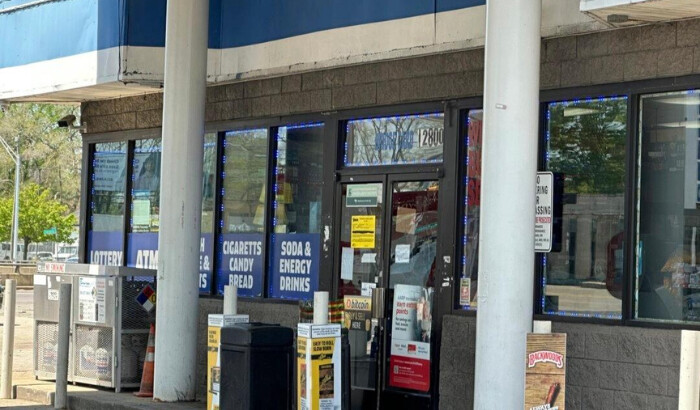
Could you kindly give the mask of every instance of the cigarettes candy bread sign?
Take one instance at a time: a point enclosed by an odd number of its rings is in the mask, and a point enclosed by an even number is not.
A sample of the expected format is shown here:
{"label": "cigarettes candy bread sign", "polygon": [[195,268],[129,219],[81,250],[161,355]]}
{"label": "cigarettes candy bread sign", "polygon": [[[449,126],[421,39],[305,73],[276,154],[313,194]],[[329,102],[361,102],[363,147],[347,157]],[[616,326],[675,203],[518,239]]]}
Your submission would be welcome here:
{"label": "cigarettes candy bread sign", "polygon": [[565,410],[566,350],[566,334],[561,333],[545,334],[536,334],[530,333],[527,337],[526,378],[525,403],[525,410]]}

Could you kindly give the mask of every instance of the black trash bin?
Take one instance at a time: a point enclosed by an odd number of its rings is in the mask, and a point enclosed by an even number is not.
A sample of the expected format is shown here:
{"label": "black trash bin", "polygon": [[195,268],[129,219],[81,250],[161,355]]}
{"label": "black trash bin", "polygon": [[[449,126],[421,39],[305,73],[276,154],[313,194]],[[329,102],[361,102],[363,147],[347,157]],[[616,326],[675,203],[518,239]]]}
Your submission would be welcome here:
{"label": "black trash bin", "polygon": [[220,406],[221,410],[248,409],[291,409],[293,397],[292,386],[293,362],[293,329],[273,324],[255,323],[245,323],[221,329],[220,364]]}

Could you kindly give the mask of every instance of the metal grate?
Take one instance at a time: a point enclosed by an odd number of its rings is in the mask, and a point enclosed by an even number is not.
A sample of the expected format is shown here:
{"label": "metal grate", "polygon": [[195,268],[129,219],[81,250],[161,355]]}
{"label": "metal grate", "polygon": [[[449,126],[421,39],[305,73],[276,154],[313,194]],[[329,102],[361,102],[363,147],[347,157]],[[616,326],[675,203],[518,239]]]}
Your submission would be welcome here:
{"label": "metal grate", "polygon": [[138,333],[134,334],[122,334],[121,359],[121,381],[122,385],[132,384],[137,385],[140,383],[142,374],[148,337],[148,333]]}
{"label": "metal grate", "polygon": [[35,370],[38,376],[44,378],[55,378],[57,358],[57,346],[58,324],[54,322],[45,322],[37,321],[36,325],[35,344],[36,348],[34,350],[35,356],[34,360],[35,366]]}
{"label": "metal grate", "polygon": [[148,333],[152,319],[152,315],[156,309],[148,312],[135,300],[143,288],[147,285],[151,286],[155,290],[156,287],[153,278],[135,277],[133,278],[125,278],[122,281],[122,302],[121,306],[122,330],[144,330]]}
{"label": "metal grate", "polygon": [[74,339],[75,343],[74,347],[75,351],[74,358],[74,374],[76,378],[83,378],[97,381],[112,382],[113,335],[112,328],[108,327],[100,327],[81,325],[76,325]]}

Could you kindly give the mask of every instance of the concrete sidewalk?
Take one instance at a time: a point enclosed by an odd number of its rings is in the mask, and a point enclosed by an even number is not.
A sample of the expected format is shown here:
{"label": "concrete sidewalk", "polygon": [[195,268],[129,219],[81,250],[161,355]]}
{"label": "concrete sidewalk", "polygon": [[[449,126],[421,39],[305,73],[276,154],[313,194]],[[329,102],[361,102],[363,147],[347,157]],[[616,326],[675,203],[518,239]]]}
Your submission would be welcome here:
{"label": "concrete sidewalk", "polygon": [[[149,398],[139,398],[134,396],[132,392],[116,393],[110,390],[100,389],[84,386],[68,384],[68,408],[75,410],[92,410],[96,409],[129,410],[197,409],[204,409],[206,406],[204,402],[178,403],[158,403]],[[31,380],[14,386],[15,400],[0,400],[0,408],[37,409],[53,408],[55,384],[51,382]]]}

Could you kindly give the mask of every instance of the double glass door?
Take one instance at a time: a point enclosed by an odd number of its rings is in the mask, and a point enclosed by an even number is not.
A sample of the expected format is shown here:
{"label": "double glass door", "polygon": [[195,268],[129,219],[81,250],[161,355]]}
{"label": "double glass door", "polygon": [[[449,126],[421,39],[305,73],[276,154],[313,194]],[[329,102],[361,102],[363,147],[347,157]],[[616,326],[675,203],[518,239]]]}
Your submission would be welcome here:
{"label": "double glass door", "polygon": [[[435,347],[433,339],[433,325],[435,310],[435,285],[439,280],[437,262],[439,230],[438,203],[441,184],[435,175],[405,174],[353,177],[345,177],[337,184],[337,198],[339,202],[336,269],[337,275],[337,296],[344,300],[346,314],[344,324],[349,330],[351,357],[352,409],[377,408],[377,403],[386,408],[430,408],[433,388]],[[386,288],[383,307],[371,307],[373,288]]]}

